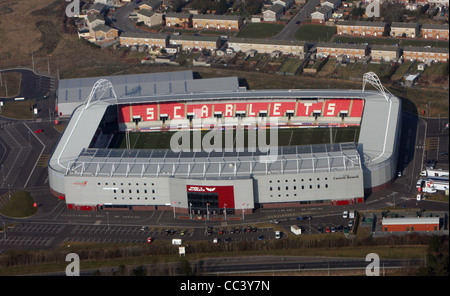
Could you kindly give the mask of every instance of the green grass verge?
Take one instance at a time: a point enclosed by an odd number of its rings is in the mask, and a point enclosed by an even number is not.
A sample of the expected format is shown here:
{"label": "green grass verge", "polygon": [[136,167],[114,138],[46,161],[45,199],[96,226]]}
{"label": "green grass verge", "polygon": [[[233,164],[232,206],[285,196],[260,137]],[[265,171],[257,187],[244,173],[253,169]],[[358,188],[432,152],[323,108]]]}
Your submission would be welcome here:
{"label": "green grass verge", "polygon": [[33,215],[37,212],[37,208],[33,207],[34,200],[29,192],[25,191],[20,191],[13,194],[10,201],[5,204],[0,210],[0,213],[6,216],[19,218],[20,217],[28,217]]}
{"label": "green grass verge", "polygon": [[298,30],[294,34],[294,38],[298,40],[309,41],[313,41],[328,42],[333,36],[336,32],[336,27],[330,27],[322,25],[305,24],[300,26]]}
{"label": "green grass verge", "polygon": [[236,36],[236,37],[245,38],[268,38],[274,36],[280,32],[283,29],[284,25],[280,24],[258,23],[249,23],[244,26]]}

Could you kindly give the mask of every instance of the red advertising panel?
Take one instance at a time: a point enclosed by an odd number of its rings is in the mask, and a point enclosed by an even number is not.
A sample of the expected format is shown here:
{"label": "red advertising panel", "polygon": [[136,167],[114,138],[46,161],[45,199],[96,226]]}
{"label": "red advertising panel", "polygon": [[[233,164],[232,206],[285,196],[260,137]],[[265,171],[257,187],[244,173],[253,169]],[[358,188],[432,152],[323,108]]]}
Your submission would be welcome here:
{"label": "red advertising panel", "polygon": [[209,118],[213,116],[212,111],[213,113],[213,108],[214,104],[189,104],[187,107],[187,113],[190,114],[195,114],[195,118]]}
{"label": "red advertising panel", "polygon": [[307,117],[312,116],[314,111],[322,111],[323,102],[319,102],[315,103],[311,101],[300,101],[298,102],[297,111],[297,116]]}
{"label": "red advertising panel", "polygon": [[[219,104],[214,104],[214,112],[222,112],[222,117],[233,117],[234,115],[234,103],[223,103]],[[245,108],[244,109],[245,111]]]}
{"label": "red advertising panel", "polygon": [[354,99],[352,105],[352,109],[350,115],[352,117],[362,117],[363,110],[364,104],[364,100],[360,99]]}
{"label": "red advertising panel", "polygon": [[219,202],[219,208],[224,208],[224,206],[227,208],[235,208],[234,195],[234,190],[233,186],[205,186],[191,185],[187,185],[187,192],[213,193],[217,193],[218,194]]}
{"label": "red advertising panel", "polygon": [[325,107],[323,116],[328,117],[334,117],[339,116],[341,111],[349,111],[351,100],[349,99],[337,99],[333,100],[327,100],[325,103]]}
{"label": "red advertising panel", "polygon": [[132,106],[132,115],[135,116],[141,116],[142,121],[152,121],[159,120],[159,118],[157,118],[157,104],[137,104]]}
{"label": "red advertising panel", "polygon": [[274,102],[269,104],[270,106],[270,116],[276,117],[279,116],[285,116],[287,111],[295,111],[295,106],[296,102],[294,101],[290,102]]}
{"label": "red advertising panel", "polygon": [[185,110],[185,106],[184,103],[162,103],[164,104],[159,104],[160,112],[160,116],[165,115],[167,115],[171,120],[174,119],[181,119],[186,118]]}
{"label": "red advertising panel", "polygon": [[130,106],[128,105],[119,105],[118,109],[119,117],[119,121],[120,123],[131,122],[130,113]]}

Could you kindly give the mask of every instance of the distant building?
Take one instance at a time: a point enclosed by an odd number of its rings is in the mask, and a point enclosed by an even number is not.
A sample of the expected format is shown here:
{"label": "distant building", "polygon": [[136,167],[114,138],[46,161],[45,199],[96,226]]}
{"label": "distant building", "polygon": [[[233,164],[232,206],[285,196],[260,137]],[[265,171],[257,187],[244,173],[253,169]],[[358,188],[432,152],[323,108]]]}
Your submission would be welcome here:
{"label": "distant building", "polygon": [[370,50],[370,54],[372,58],[372,60],[377,61],[382,61],[389,62],[397,60],[400,56],[401,52],[400,48],[398,46],[378,45],[372,45]]}
{"label": "distant building", "polygon": [[153,11],[157,10],[161,8],[162,1],[160,0],[147,0],[149,1],[144,1],[138,5],[138,7],[140,10],[143,9],[153,10]]}
{"label": "distant building", "polygon": [[268,9],[263,12],[263,20],[266,22],[273,22],[278,21],[278,20],[283,14],[285,10],[285,7],[279,4],[275,4],[270,8]]}
{"label": "distant building", "polygon": [[316,46],[317,52],[317,56],[337,58],[337,57],[342,55],[350,58],[361,59],[365,56],[369,54],[369,49],[367,45],[355,44],[348,44],[340,43],[340,44],[325,42],[327,43],[317,43]]}
{"label": "distant building", "polygon": [[193,28],[205,29],[207,30],[211,29],[224,30],[239,30],[243,23],[243,19],[241,16],[227,15],[198,14],[192,16],[192,24]]}
{"label": "distant building", "polygon": [[259,53],[270,54],[275,51],[279,51],[282,54],[289,54],[297,56],[303,55],[306,50],[306,41],[294,41],[272,40],[257,39],[237,38],[231,37],[227,43],[228,48],[232,48],[234,52],[246,52],[250,50],[255,50]]}
{"label": "distant building", "polygon": [[383,232],[404,232],[425,231],[436,231],[440,230],[440,217],[416,217],[414,218],[382,218],[382,228]]}
{"label": "distant building", "polygon": [[319,8],[311,14],[311,21],[317,23],[324,23],[330,19],[332,15],[333,10],[331,7],[327,6],[324,6]]}
{"label": "distant building", "polygon": [[336,25],[338,35],[362,36],[373,37],[377,37],[382,36],[385,30],[387,24],[384,22],[380,22],[358,21],[338,21]]}
{"label": "distant building", "polygon": [[423,24],[421,28],[422,38],[428,39],[443,40],[449,40],[449,25],[447,24]]}
{"label": "distant building", "polygon": [[192,27],[192,15],[188,13],[174,13],[170,12],[165,15],[165,22],[167,27],[178,27],[187,28]]}
{"label": "distant building", "polygon": [[149,47],[153,47],[164,48],[168,45],[169,35],[167,34],[163,34],[147,32],[140,32],[136,33],[130,32],[123,32],[120,37],[120,45],[130,47],[128,46],[141,45],[146,45]]}
{"label": "distant building", "polygon": [[137,14],[138,22],[142,22],[146,25],[150,27],[161,25],[163,22],[163,15],[160,13],[147,9],[141,9],[135,14]]}
{"label": "distant building", "polygon": [[171,35],[169,40],[169,44],[174,45],[180,45],[184,51],[186,51],[194,49],[198,49],[203,50],[203,49],[214,50],[218,49],[220,45],[220,36],[202,36],[186,35],[182,35],[174,36],[176,35]]}
{"label": "distant building", "polygon": [[405,60],[410,61],[416,61],[424,62],[431,59],[435,62],[446,62],[449,58],[449,48],[433,48],[415,47],[412,46],[408,47],[403,47],[403,56]]}
{"label": "distant building", "polygon": [[394,22],[391,24],[390,31],[390,35],[393,37],[403,37],[416,38],[419,33],[419,24],[415,23],[408,23]]}
{"label": "distant building", "polygon": [[320,4],[322,7],[327,6],[333,9],[334,10],[341,6],[341,0],[321,0],[320,3]]}

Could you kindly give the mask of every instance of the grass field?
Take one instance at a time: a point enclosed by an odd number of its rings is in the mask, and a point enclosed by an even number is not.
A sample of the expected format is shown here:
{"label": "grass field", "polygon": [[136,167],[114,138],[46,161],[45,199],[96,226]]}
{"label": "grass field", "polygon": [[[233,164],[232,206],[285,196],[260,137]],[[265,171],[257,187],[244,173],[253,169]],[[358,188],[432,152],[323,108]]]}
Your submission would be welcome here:
{"label": "grass field", "polygon": [[281,24],[259,23],[249,23],[244,26],[236,36],[236,37],[245,38],[268,38],[274,36],[280,32],[283,28],[285,26]]}
{"label": "grass field", "polygon": [[299,28],[294,34],[294,38],[298,40],[309,41],[313,41],[328,42],[333,36],[336,32],[336,27],[329,27],[324,25],[303,24]]}
{"label": "grass field", "polygon": [[[339,128],[296,128],[278,129],[277,139],[276,143],[272,143],[270,139],[270,130],[266,130],[266,141],[267,145],[288,146],[318,144],[350,142],[358,142],[360,127],[341,127]],[[169,132],[135,132],[129,133],[129,141],[131,149],[171,149],[170,145],[171,137],[177,132],[171,131]],[[240,133],[235,130],[231,130],[233,143],[227,142],[226,133],[221,131],[210,143],[214,146],[214,139],[222,139],[222,145],[216,144],[224,148],[236,148],[237,134],[243,139],[244,143],[242,148],[255,147],[254,145],[249,145],[249,131],[245,129]],[[115,135],[109,148],[126,148],[126,134],[123,132]],[[197,137],[193,132],[187,131],[183,131],[186,140],[188,134],[190,138],[191,150],[194,142],[194,136]],[[210,132],[204,130],[199,133],[202,139]],[[250,143],[258,143],[258,133],[255,129],[255,141],[250,141]],[[183,144],[180,140],[178,144]],[[194,143],[198,144],[198,141]]]}

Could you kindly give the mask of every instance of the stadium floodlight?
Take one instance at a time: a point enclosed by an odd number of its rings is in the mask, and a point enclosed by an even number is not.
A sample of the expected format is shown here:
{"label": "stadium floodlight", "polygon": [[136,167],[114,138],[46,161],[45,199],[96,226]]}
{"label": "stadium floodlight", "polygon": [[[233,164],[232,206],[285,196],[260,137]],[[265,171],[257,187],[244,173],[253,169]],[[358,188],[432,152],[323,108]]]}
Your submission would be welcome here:
{"label": "stadium floodlight", "polygon": [[[105,79],[99,79],[94,85],[89,96],[86,101],[84,109],[88,108],[88,107],[93,100],[100,100],[105,94],[108,88],[116,100],[117,102],[117,96],[115,92],[112,84],[109,80]],[[97,95],[99,92],[99,96]]]}
{"label": "stadium floodlight", "polygon": [[377,75],[373,72],[368,72],[363,75],[363,81],[362,92],[364,92],[366,83],[369,83],[374,87],[383,95],[387,102],[388,100],[389,102],[389,97],[391,97],[386,94],[392,95],[382,84],[380,80]]}

